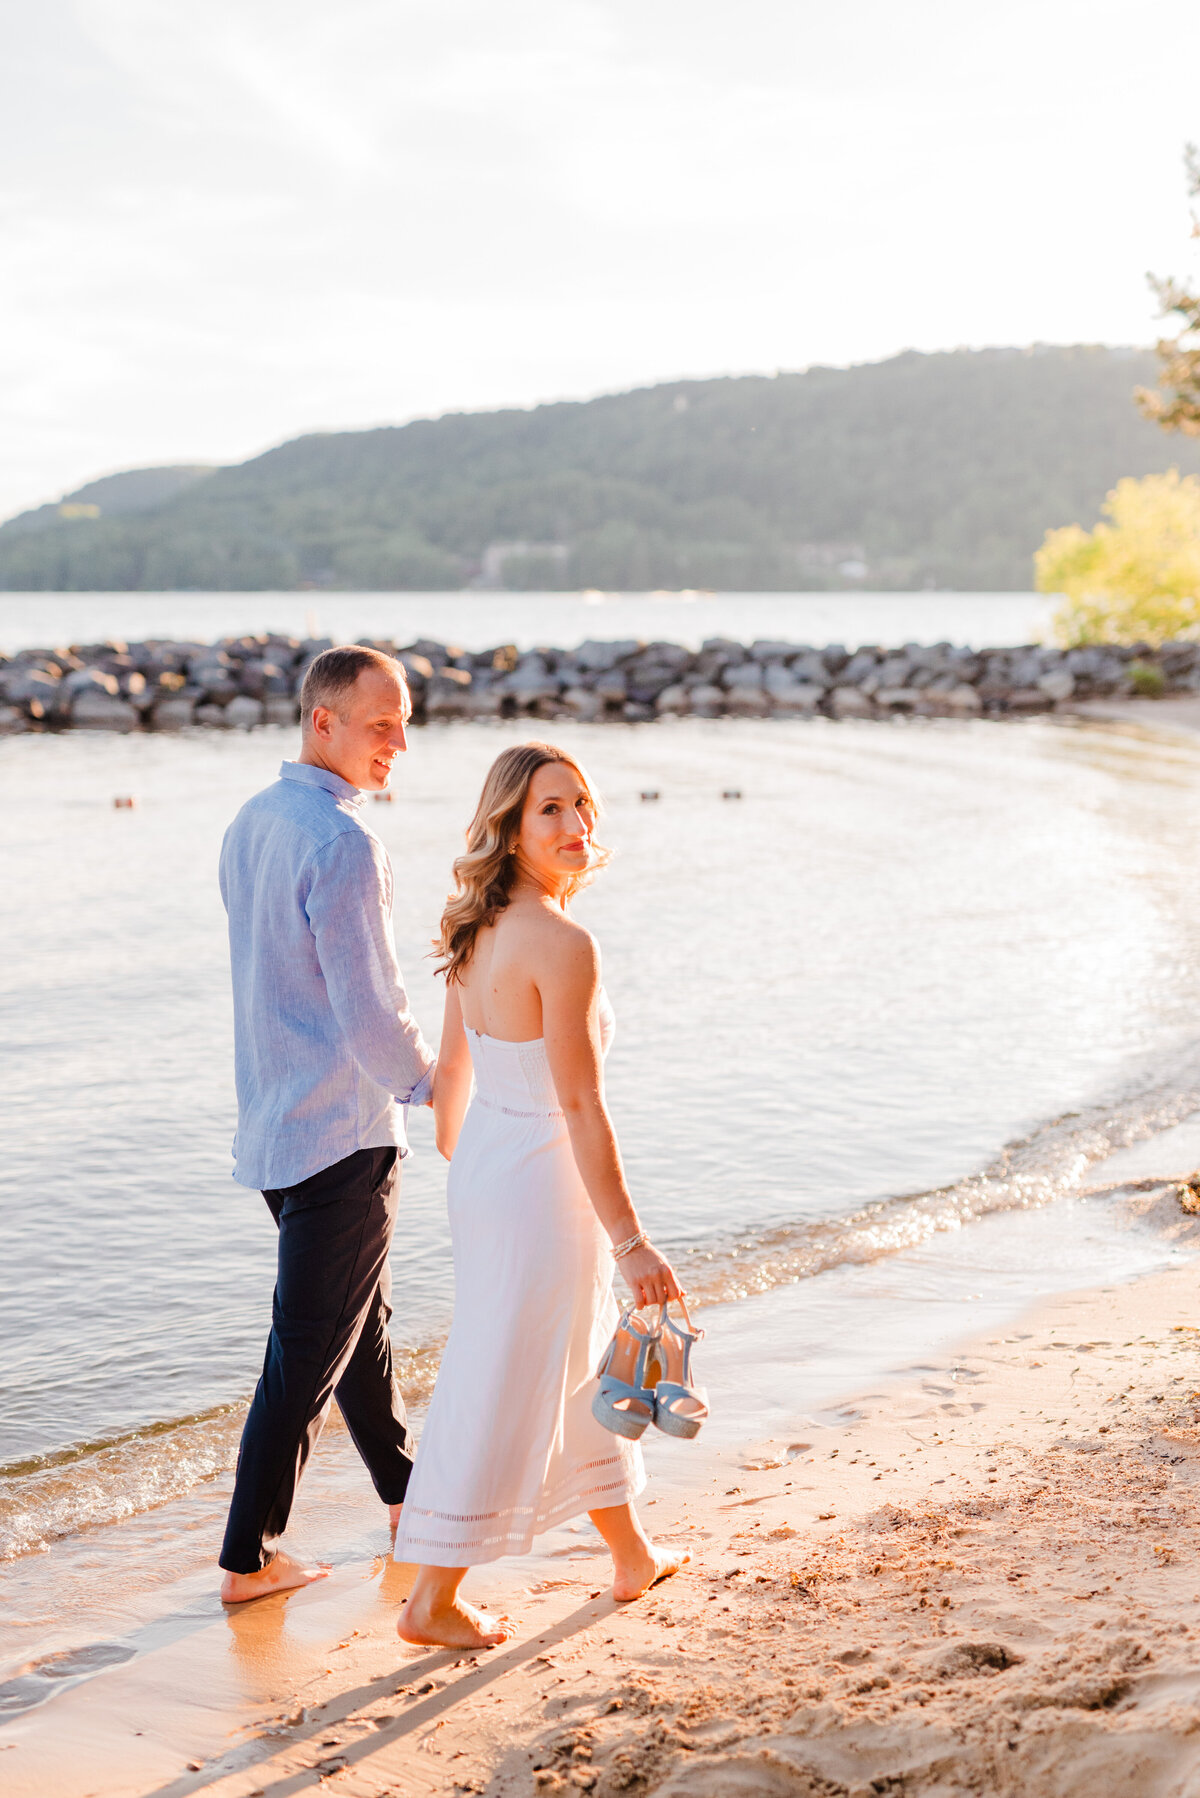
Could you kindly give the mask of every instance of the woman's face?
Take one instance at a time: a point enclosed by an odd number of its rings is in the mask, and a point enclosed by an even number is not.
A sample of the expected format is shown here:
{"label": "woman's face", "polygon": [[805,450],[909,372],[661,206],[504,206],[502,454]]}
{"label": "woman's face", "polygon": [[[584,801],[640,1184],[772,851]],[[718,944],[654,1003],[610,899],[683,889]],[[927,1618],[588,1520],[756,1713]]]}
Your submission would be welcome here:
{"label": "woman's face", "polygon": [[541,765],[533,775],[523,808],[516,847],[518,864],[547,888],[559,889],[569,879],[587,870],[591,859],[591,841],[595,818],[594,803],[577,770],[570,763],[560,762]]}

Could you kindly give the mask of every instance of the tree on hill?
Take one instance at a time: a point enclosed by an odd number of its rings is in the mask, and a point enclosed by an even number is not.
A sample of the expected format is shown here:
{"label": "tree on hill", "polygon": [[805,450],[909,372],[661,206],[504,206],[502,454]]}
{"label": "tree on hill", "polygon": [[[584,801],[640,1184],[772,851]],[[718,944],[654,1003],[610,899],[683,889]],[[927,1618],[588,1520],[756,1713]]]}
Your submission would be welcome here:
{"label": "tree on hill", "polygon": [[[1158,295],[1164,316],[1174,315],[1182,321],[1182,329],[1175,337],[1160,339],[1155,349],[1161,364],[1159,390],[1138,389],[1137,400],[1144,414],[1166,429],[1177,430],[1189,436],[1200,436],[1200,294],[1176,280],[1151,277],[1151,283]],[[1184,152],[1190,199],[1200,199],[1200,150],[1189,144]],[[1192,212],[1192,238],[1200,238],[1200,216]]]}
{"label": "tree on hill", "polygon": [[1093,643],[1159,643],[1195,634],[1200,625],[1200,480],[1172,469],[1165,474],[1119,481],[1101,508],[1109,520],[1088,533],[1076,525],[1050,531],[1034,560],[1038,590],[1067,596],[1055,619],[1055,634],[1065,647]]}
{"label": "tree on hill", "polygon": [[[1093,519],[1116,480],[1162,470],[1162,437],[1129,403],[1133,386],[1154,376],[1152,353],[1090,345],[899,355],[879,364],[665,384],[588,401],[417,421],[401,427],[305,436],[235,467],[220,468],[134,515],[100,503],[100,517],[25,516],[0,527],[0,588],[11,590],[298,588],[426,590],[493,581],[524,587],[543,580],[568,589],[1010,589],[1027,587],[1031,558],[1047,528],[1068,519]],[[1181,474],[1200,473],[1199,440],[1178,445]]]}

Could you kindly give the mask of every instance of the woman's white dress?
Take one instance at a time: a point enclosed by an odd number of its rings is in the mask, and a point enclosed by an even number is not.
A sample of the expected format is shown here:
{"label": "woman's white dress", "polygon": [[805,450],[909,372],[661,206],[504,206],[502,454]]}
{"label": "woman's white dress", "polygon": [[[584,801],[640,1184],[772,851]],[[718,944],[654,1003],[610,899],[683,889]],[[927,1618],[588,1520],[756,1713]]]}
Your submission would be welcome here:
{"label": "woman's white dress", "polygon": [[[449,1169],[448,1199],[455,1277],[455,1312],[397,1532],[395,1557],[410,1562],[459,1568],[530,1550],[534,1534],[583,1512],[627,1503],[644,1487],[640,1447],[606,1431],[590,1414],[597,1367],[617,1321],[611,1252],[577,1168],[541,1038],[516,1044],[467,1030],[476,1086]],[[601,994],[601,1041],[606,1052],[614,1030],[612,1011]]]}

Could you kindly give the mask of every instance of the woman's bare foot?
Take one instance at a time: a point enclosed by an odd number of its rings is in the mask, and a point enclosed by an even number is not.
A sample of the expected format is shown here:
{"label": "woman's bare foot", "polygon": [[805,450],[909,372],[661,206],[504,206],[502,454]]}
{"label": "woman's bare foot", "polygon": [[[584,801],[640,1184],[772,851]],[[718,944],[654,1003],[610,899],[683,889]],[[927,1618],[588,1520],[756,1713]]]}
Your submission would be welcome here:
{"label": "woman's bare foot", "polygon": [[499,1646],[515,1633],[512,1626],[492,1618],[460,1598],[436,1607],[425,1604],[415,1605],[411,1597],[403,1608],[397,1627],[400,1638],[413,1645],[464,1648],[487,1648]]}
{"label": "woman's bare foot", "polygon": [[613,1598],[619,1602],[628,1602],[637,1598],[654,1585],[678,1572],[691,1558],[687,1551],[667,1551],[648,1546],[645,1551],[623,1558],[619,1565],[614,1565]]}
{"label": "woman's bare foot", "polygon": [[265,1568],[249,1574],[243,1574],[226,1571],[220,1590],[221,1602],[228,1604],[242,1603],[278,1592],[299,1588],[328,1576],[330,1568],[324,1565],[304,1567],[282,1551],[278,1551]]}

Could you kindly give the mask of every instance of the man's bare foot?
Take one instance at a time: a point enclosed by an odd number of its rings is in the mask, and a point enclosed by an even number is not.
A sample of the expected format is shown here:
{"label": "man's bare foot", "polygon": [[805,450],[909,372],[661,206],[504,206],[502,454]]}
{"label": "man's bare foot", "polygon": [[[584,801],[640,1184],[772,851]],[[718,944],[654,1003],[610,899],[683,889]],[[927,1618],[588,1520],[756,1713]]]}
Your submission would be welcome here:
{"label": "man's bare foot", "polygon": [[487,1648],[499,1646],[516,1633],[511,1625],[493,1618],[457,1597],[452,1603],[436,1608],[425,1606],[415,1609],[411,1598],[404,1606],[397,1627],[400,1638],[413,1645],[464,1648]]}
{"label": "man's bare foot", "polygon": [[692,1558],[687,1551],[669,1551],[650,1547],[643,1553],[614,1569],[613,1598],[619,1602],[629,1602],[639,1597],[652,1586],[678,1572]]}
{"label": "man's bare foot", "polygon": [[228,1604],[242,1603],[278,1592],[299,1588],[328,1576],[330,1567],[322,1565],[304,1567],[282,1551],[277,1551],[273,1559],[264,1569],[248,1574],[225,1571],[219,1595],[222,1602]]}
{"label": "man's bare foot", "polygon": [[396,1532],[401,1518],[403,1507],[402,1503],[398,1504],[390,1504],[388,1508],[390,1530],[393,1534]]}

